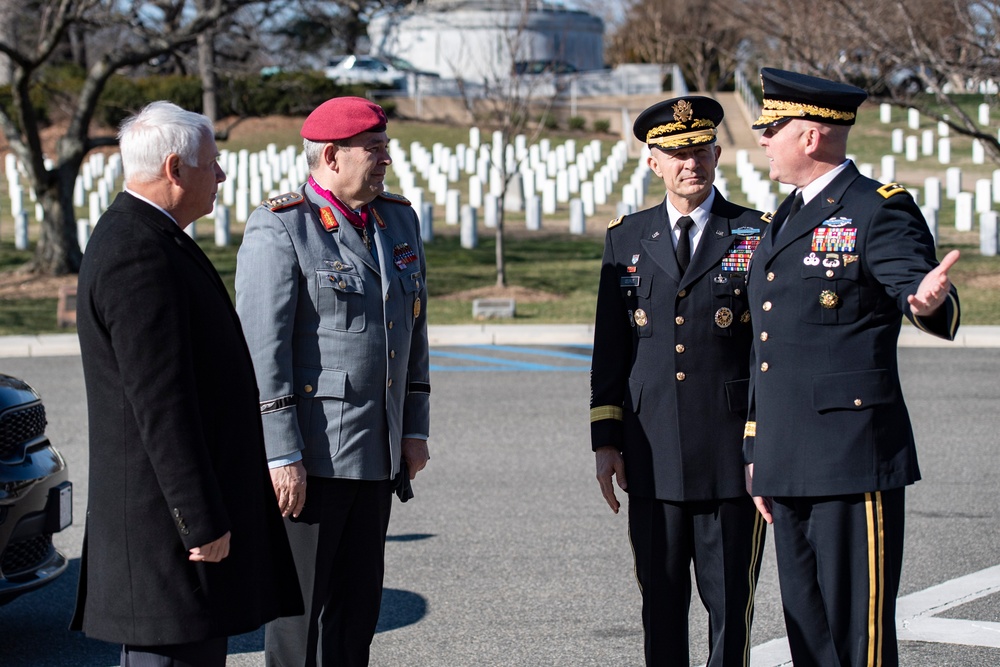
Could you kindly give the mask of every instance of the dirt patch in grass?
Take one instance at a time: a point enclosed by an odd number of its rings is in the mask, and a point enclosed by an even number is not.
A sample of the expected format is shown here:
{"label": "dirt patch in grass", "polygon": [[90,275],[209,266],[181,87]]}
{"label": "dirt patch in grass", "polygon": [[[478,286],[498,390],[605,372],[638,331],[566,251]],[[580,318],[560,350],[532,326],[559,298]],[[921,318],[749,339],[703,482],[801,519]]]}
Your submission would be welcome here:
{"label": "dirt patch in grass", "polygon": [[58,298],[59,289],[64,286],[75,287],[77,283],[77,275],[51,276],[44,276],[32,273],[13,270],[0,273],[0,300]]}
{"label": "dirt patch in grass", "polygon": [[435,296],[434,299],[464,301],[486,298],[511,299],[521,303],[534,303],[554,301],[560,299],[558,295],[542,291],[519,286],[498,287],[494,286],[483,287],[455,292],[445,295]]}

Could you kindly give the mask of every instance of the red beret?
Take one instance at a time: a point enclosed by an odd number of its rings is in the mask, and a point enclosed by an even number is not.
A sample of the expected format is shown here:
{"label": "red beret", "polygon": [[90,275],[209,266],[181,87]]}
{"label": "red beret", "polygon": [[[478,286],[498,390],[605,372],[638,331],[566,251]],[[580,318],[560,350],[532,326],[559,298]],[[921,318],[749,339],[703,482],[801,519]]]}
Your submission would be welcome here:
{"label": "red beret", "polygon": [[380,132],[386,129],[387,120],[384,110],[378,105],[366,99],[358,97],[337,97],[320,104],[306,119],[299,134],[305,139],[322,142],[341,140],[369,131]]}

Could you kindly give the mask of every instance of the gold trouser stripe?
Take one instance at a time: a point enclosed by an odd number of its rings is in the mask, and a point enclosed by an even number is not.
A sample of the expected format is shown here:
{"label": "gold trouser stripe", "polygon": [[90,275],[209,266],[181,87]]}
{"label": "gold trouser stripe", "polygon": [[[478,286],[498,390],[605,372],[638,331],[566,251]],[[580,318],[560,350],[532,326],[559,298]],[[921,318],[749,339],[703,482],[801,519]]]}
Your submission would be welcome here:
{"label": "gold trouser stripe", "polygon": [[613,420],[622,421],[623,417],[623,408],[619,406],[607,405],[603,406],[592,407],[590,411],[590,419],[592,423],[598,421],[611,419]]}
{"label": "gold trouser stripe", "polygon": [[765,535],[765,523],[760,512],[754,512],[755,520],[751,547],[752,551],[751,563],[747,574],[748,580],[749,595],[744,619],[745,645],[743,655],[743,667],[750,667],[751,629],[755,600],[755,594],[757,579],[755,575],[759,567],[759,560],[763,552],[763,542]]}
{"label": "gold trouser stripe", "polygon": [[884,594],[884,537],[883,510],[881,492],[865,493],[868,544],[869,600],[868,667],[881,667],[882,655]]}

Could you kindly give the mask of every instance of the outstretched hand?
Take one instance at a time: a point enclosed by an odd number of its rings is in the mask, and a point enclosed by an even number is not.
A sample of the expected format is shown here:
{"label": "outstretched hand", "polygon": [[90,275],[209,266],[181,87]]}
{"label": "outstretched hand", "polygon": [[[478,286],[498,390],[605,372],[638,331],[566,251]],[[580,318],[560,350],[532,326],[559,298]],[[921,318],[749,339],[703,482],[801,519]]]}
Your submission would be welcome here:
{"label": "outstretched hand", "polygon": [[917,317],[927,317],[933,315],[946,299],[951,287],[951,282],[947,273],[959,258],[960,254],[959,250],[953,250],[945,256],[940,264],[926,275],[921,282],[915,294],[907,297],[913,315]]}

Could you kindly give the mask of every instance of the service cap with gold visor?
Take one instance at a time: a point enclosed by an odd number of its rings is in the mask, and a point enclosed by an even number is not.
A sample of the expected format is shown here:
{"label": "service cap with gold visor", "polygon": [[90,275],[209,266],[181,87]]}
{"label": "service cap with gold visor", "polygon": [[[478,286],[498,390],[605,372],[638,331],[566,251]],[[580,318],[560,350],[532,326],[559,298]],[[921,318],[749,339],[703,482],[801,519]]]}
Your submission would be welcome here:
{"label": "service cap with gold visor", "polygon": [[752,129],[765,129],[795,118],[836,125],[851,125],[855,123],[858,109],[868,96],[865,90],[852,85],[794,72],[764,67],[760,72],[763,101],[761,116],[752,124]]}
{"label": "service cap with gold visor", "polygon": [[712,98],[701,96],[685,96],[670,99],[654,104],[639,114],[633,125],[633,132],[636,138],[650,147],[668,151],[714,143],[717,136],[717,129],[725,116],[720,104]]}

